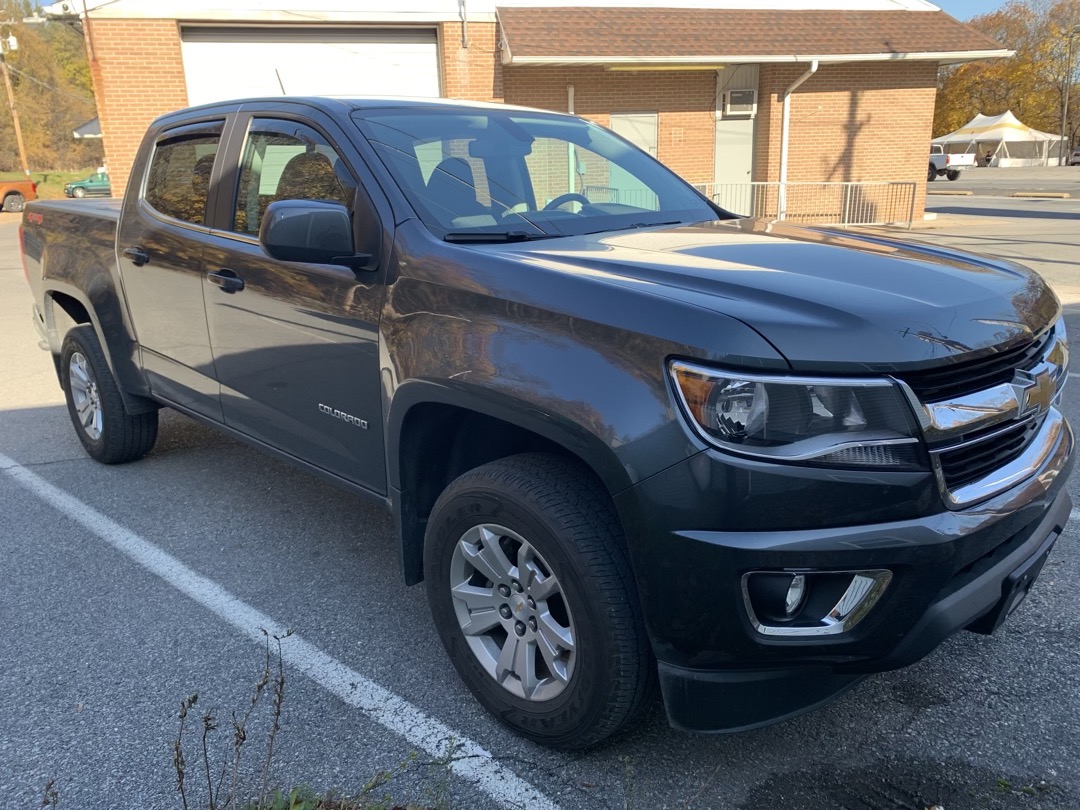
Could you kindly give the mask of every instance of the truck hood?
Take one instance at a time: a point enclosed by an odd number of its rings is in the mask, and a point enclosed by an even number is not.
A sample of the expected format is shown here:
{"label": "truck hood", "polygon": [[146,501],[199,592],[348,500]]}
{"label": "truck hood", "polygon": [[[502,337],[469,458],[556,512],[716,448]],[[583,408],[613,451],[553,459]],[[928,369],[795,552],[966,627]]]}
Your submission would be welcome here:
{"label": "truck hood", "polygon": [[596,275],[608,283],[651,287],[654,294],[676,298],[738,319],[767,339],[796,370],[849,373],[911,370],[970,359],[1025,341],[1045,330],[1059,314],[1058,300],[1038,275],[1019,265],[965,253],[873,237],[750,220],[733,221],[572,237],[507,247],[526,261],[571,273]]}

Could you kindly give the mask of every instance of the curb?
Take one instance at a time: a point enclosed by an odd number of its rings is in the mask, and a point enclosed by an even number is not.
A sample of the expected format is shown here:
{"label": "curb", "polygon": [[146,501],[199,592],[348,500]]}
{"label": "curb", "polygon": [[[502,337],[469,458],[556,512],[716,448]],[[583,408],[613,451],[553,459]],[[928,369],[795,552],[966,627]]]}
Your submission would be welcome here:
{"label": "curb", "polygon": [[1009,195],[1014,198],[1031,198],[1054,199],[1071,199],[1071,194],[1067,192],[1017,192]]}
{"label": "curb", "polygon": [[929,196],[973,196],[973,191],[967,190],[934,190],[928,189],[926,193]]}

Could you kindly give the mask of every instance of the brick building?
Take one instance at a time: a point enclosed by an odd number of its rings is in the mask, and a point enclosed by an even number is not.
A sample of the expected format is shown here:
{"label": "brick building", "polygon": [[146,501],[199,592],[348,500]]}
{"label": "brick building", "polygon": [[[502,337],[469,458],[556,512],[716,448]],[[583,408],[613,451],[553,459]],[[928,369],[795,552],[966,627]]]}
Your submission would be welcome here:
{"label": "brick building", "polygon": [[[398,0],[390,2],[232,0],[87,0],[87,11],[75,0],[46,7],[45,14],[81,23],[85,35],[113,187],[124,189],[134,154],[147,124],[161,113],[184,106],[255,95],[410,95],[496,101],[577,113],[605,125],[645,148],[692,183],[735,187],[758,183],[905,181],[916,183],[914,197],[900,204],[921,216],[938,69],[939,65],[1010,55],[1000,45],[922,0],[678,0],[661,7],[656,0],[461,0]],[[775,216],[778,202],[774,199],[757,212]]]}

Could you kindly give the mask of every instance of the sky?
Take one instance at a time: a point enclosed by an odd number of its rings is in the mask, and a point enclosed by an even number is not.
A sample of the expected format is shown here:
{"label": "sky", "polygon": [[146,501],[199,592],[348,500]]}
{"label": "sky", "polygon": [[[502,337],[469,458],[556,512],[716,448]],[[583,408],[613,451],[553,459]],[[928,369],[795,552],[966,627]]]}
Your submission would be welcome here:
{"label": "sky", "polygon": [[1004,4],[1005,0],[929,0],[955,18],[962,20],[967,20],[974,16],[995,10]]}

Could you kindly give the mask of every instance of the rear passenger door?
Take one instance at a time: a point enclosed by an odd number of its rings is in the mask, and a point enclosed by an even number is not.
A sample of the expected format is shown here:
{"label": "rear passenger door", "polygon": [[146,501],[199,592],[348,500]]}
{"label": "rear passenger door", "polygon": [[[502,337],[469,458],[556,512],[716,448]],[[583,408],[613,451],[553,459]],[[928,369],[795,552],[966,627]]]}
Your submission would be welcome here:
{"label": "rear passenger door", "polygon": [[205,313],[202,261],[203,246],[209,231],[206,220],[210,176],[222,139],[224,120],[211,120],[160,131],[147,162],[135,169],[142,174],[141,192],[126,197],[118,230],[117,259],[129,311],[141,351],[141,360],[153,393],[173,403],[219,422],[222,418]]}
{"label": "rear passenger door", "polygon": [[[358,181],[357,172],[349,165],[358,161],[346,136],[331,141],[329,120],[322,130],[300,119],[253,116],[248,123],[238,122],[229,164],[239,167],[231,183],[236,201],[229,211],[222,205],[218,227],[212,231],[204,261],[207,318],[226,424],[269,445],[375,491],[386,492],[378,348],[378,322],[383,293],[381,272],[271,259],[257,239],[264,211],[271,202],[288,199],[324,200],[352,207]],[[237,281],[220,287],[222,277]]]}

